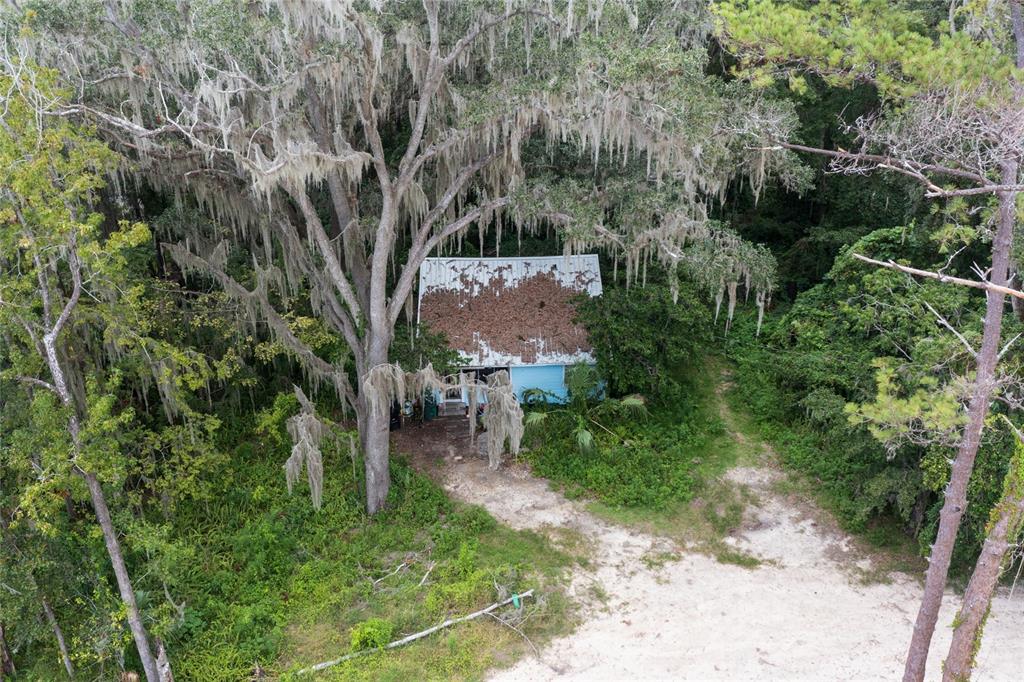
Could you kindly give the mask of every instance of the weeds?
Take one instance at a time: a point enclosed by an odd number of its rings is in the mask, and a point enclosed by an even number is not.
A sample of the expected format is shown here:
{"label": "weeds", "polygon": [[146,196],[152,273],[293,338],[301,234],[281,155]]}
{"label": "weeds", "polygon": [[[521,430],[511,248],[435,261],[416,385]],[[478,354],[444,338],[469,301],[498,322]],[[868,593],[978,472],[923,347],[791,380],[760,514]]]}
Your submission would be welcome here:
{"label": "weeds", "polygon": [[[564,631],[571,623],[570,607],[561,590],[573,558],[536,533],[502,527],[485,510],[454,503],[437,486],[396,458],[392,468],[393,485],[388,510],[371,519],[364,514],[347,451],[324,450],[324,508],[314,511],[302,491],[288,496],[277,462],[282,461],[271,444],[240,446],[219,471],[210,473],[220,503],[184,507],[174,521],[196,542],[196,561],[190,584],[177,586],[188,607],[183,637],[171,650],[183,653],[175,662],[177,677],[208,681],[248,679],[255,665],[285,680],[293,670],[357,650],[379,648],[392,639],[430,627],[443,618],[491,604],[502,590],[521,592],[534,587],[543,598],[529,605],[526,621],[517,626],[535,643]],[[371,654],[343,664],[321,678],[347,680],[476,679],[491,665],[510,662],[530,649],[523,638],[500,623],[487,619],[468,623],[398,650]]]}

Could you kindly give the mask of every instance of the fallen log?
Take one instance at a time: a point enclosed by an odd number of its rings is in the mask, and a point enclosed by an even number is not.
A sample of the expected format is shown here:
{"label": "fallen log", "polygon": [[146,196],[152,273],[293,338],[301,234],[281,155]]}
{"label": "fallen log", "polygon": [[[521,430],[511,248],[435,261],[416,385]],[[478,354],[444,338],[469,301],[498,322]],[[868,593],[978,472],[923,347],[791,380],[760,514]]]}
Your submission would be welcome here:
{"label": "fallen log", "polygon": [[428,636],[453,625],[475,619],[488,614],[501,607],[511,603],[515,600],[533,596],[534,589],[530,589],[525,592],[513,596],[470,614],[456,618],[449,619],[435,626],[392,642],[381,648],[373,648],[356,651],[334,660],[324,662],[299,670],[297,676],[320,671],[358,657],[379,651],[397,648]]}

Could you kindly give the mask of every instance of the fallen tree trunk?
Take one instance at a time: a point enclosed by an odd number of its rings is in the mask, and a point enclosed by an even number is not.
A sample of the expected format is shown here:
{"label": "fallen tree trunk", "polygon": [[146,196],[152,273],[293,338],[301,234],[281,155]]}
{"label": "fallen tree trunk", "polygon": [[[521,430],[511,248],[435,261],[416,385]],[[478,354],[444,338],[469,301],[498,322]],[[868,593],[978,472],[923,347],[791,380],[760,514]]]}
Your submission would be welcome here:
{"label": "fallen tree trunk", "polygon": [[436,632],[462,622],[468,621],[489,614],[495,610],[512,602],[516,599],[522,599],[533,596],[533,588],[523,593],[513,596],[470,614],[456,618],[446,620],[440,624],[392,642],[381,648],[366,649],[353,652],[337,659],[320,663],[310,667],[299,670],[296,674],[301,675],[320,671],[358,657],[379,651],[397,648],[428,636]]}

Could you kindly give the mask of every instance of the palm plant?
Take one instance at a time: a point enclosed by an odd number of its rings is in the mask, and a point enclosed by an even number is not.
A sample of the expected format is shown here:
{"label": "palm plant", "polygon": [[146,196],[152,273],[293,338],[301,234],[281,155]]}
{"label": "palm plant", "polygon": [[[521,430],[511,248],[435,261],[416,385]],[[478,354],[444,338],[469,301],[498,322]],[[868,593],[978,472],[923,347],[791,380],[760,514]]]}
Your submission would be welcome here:
{"label": "palm plant", "polygon": [[531,405],[543,404],[547,407],[532,410],[526,415],[525,425],[528,433],[534,433],[546,426],[555,431],[569,431],[581,453],[589,452],[594,448],[596,428],[621,441],[620,436],[605,424],[620,418],[633,419],[643,418],[647,415],[646,402],[642,395],[636,394],[617,399],[604,397],[604,385],[594,365],[577,364],[567,370],[566,377],[568,396],[564,403],[553,393],[539,389],[529,389],[524,392],[524,402]]}

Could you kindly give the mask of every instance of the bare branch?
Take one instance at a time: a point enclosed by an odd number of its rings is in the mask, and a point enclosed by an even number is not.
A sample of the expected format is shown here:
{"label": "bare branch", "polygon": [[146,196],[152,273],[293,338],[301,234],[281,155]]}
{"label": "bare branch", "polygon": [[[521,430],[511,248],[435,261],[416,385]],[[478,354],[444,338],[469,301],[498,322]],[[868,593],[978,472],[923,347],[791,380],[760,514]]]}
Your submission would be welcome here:
{"label": "bare branch", "polygon": [[1023,334],[1019,333],[1009,340],[999,352],[997,357],[1000,361],[1006,353],[1010,350],[1013,345]]}
{"label": "bare branch", "polygon": [[30,384],[39,386],[60,396],[56,386],[39,378],[27,376],[18,376],[15,378],[19,381]]}
{"label": "bare branch", "polygon": [[929,302],[924,301],[924,304],[928,309],[937,319],[941,324],[957,337],[967,350],[973,359],[977,357],[977,352],[960,332],[955,329],[942,314],[937,311]]}
{"label": "bare branch", "polygon": [[[877,164],[879,168],[889,169],[909,175],[922,182],[922,174],[926,172],[940,174],[967,180],[977,183],[987,185],[988,181],[984,176],[966,170],[945,166],[900,159],[882,155],[843,151],[837,151],[785,142],[780,142],[779,146],[787,149],[815,154],[839,159]],[[924,183],[940,191],[942,190],[925,179]]]}
{"label": "bare branch", "polygon": [[887,261],[878,260],[854,253],[853,257],[867,263],[906,273],[911,275],[933,279],[946,283],[951,283],[992,292],[999,293],[1024,300],[1024,292],[1004,286],[997,285],[987,281],[972,280],[951,276],[898,264],[891,260]]}
{"label": "bare branch", "polygon": [[993,194],[1001,192],[1019,192],[1024,191],[1024,185],[1015,185],[987,184],[980,187],[950,190],[938,188],[933,189],[929,189],[925,192],[925,196],[929,198],[945,198],[963,196],[970,196],[986,194]]}

